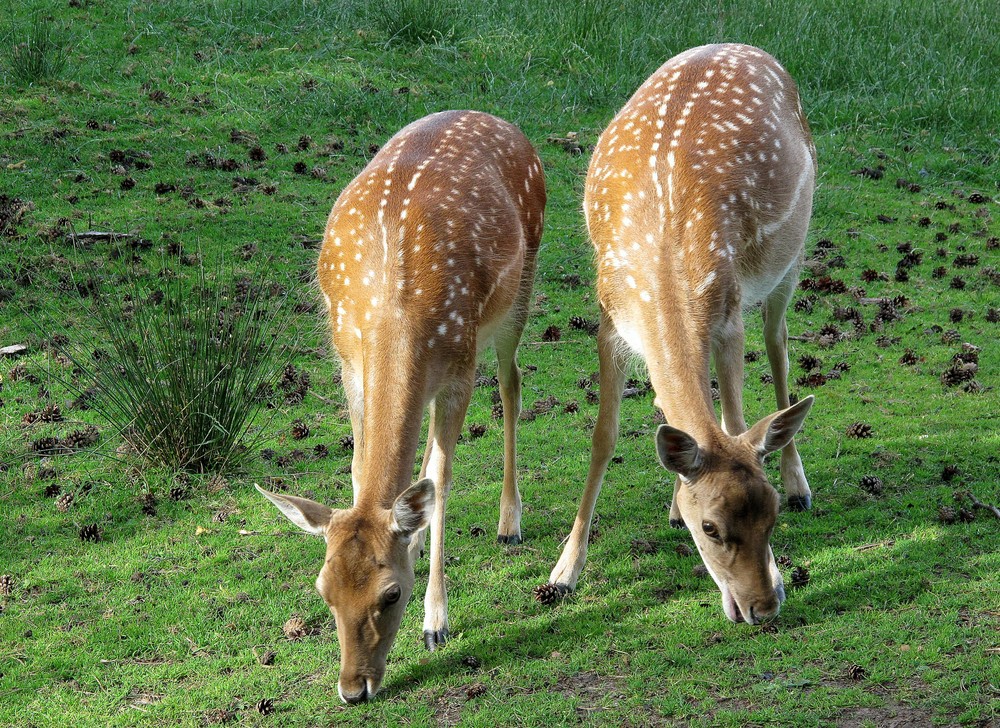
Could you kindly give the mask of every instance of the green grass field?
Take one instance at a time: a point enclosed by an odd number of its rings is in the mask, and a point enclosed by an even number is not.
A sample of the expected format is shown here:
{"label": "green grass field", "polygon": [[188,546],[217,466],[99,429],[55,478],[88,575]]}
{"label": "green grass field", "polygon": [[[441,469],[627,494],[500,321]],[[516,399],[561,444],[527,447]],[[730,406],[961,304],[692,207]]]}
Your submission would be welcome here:
{"label": "green grass field", "polygon": [[[27,344],[26,356],[0,359],[0,579],[0,672],[0,726],[305,725],[1000,725],[1000,521],[962,495],[1000,505],[998,386],[1000,309],[1000,83],[1000,5],[985,0],[692,2],[676,8],[628,0],[563,3],[273,0],[167,0],[157,3],[66,0],[5,5],[0,24],[0,345]],[[819,151],[819,175],[803,286],[789,311],[793,392],[817,398],[798,443],[815,498],[810,513],[782,512],[772,542],[775,553],[808,573],[770,626],[732,625],[723,616],[718,590],[681,548],[691,537],[667,526],[671,481],[655,460],[652,394],[625,399],[619,445],[602,493],[589,560],[576,594],[550,608],[532,599],[532,588],[546,580],[572,522],[587,466],[597,400],[586,380],[597,368],[595,338],[568,323],[573,316],[596,320],[591,254],[579,210],[590,145],[637,86],[668,57],[690,46],[717,41],[752,42],[777,56],[798,81]],[[445,537],[452,641],[431,655],[420,640],[425,559],[377,700],[348,709],[337,699],[338,645],[331,616],[313,588],[324,547],[289,524],[251,488],[269,482],[342,508],[351,501],[349,423],[312,276],[323,226],[336,194],[399,127],[430,112],[454,108],[487,110],[522,126],[545,162],[549,199],[532,315],[520,349],[525,405],[539,414],[519,427],[524,544],[508,548],[494,543],[502,469],[502,424],[491,415],[493,360],[487,355],[467,423],[486,426],[485,436],[460,441]],[[197,287],[201,275],[224,281],[243,278],[284,306],[277,355],[312,381],[303,402],[289,405],[279,389],[252,429],[253,442],[237,472],[186,476],[141,461],[94,409],[82,409],[68,381],[88,382],[51,342],[61,340],[86,360],[102,342],[87,281],[145,297],[174,284]],[[765,357],[747,357],[746,420],[753,421],[775,409]],[[100,428],[95,450],[42,457],[32,444],[89,425]],[[72,232],[134,233],[128,240],[72,245]],[[759,311],[747,313],[748,351],[763,350]],[[306,622],[306,635],[292,641],[281,628],[294,614]],[[978,370],[962,380],[953,367],[957,355],[978,359]],[[51,403],[61,407],[61,422],[30,422]],[[307,438],[292,439],[296,419],[309,426]]]}

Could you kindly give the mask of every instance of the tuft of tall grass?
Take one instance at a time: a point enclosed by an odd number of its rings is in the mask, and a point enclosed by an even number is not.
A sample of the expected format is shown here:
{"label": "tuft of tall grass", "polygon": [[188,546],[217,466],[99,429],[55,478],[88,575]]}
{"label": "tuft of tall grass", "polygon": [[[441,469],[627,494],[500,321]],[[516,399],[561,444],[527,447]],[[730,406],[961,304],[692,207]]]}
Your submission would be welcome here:
{"label": "tuft of tall grass", "polygon": [[390,43],[415,45],[454,42],[462,37],[462,28],[458,21],[464,13],[444,3],[433,0],[377,0],[370,5],[368,13],[371,22],[388,36]]}
{"label": "tuft of tall grass", "polygon": [[67,66],[68,46],[65,34],[53,21],[41,13],[36,11],[32,16],[30,21],[12,33],[9,38],[10,46],[7,50],[7,67],[15,82],[21,85],[28,85],[42,81],[57,78]]}
{"label": "tuft of tall grass", "polygon": [[74,363],[92,376],[97,395],[92,407],[122,433],[124,440],[147,461],[179,470],[198,472],[219,472],[236,469],[247,450],[245,441],[261,409],[259,393],[277,381],[281,368],[274,348],[284,325],[282,299],[274,300],[264,287],[241,284],[210,285],[202,270],[197,285],[188,290],[180,279],[173,281],[159,303],[137,284],[129,284],[125,294],[104,287],[92,297],[93,319],[104,348],[99,352],[73,354]]}

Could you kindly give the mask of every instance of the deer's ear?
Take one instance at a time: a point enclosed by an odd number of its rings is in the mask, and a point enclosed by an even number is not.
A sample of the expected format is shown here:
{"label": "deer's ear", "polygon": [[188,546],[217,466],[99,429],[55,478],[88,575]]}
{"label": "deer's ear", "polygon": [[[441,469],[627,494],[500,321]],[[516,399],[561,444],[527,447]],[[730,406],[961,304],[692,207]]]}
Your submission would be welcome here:
{"label": "deer's ear", "polygon": [[266,498],[270,501],[294,524],[306,532],[325,537],[328,525],[333,511],[328,507],[309,499],[272,493],[255,484],[255,488]]}
{"label": "deer's ear", "polygon": [[676,473],[687,480],[692,480],[696,475],[702,464],[702,453],[696,441],[691,436],[684,432],[668,425],[661,425],[658,429],[656,435],[656,446],[659,459],[663,467],[672,472]]}
{"label": "deer's ear", "polygon": [[790,407],[762,419],[740,436],[763,456],[770,453],[783,448],[792,440],[801,427],[814,401],[814,397],[810,395]]}
{"label": "deer's ear", "polygon": [[408,538],[421,529],[427,526],[434,508],[435,494],[434,482],[429,478],[424,478],[409,488],[397,497],[392,508],[393,521],[392,530]]}

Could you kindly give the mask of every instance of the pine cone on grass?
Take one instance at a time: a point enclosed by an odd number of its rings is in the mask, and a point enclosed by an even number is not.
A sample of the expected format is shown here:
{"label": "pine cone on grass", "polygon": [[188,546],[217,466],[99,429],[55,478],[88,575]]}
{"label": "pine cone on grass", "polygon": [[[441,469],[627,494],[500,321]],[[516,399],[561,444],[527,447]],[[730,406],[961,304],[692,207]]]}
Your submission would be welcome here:
{"label": "pine cone on grass", "polygon": [[863,439],[872,437],[872,429],[870,425],[862,422],[855,422],[848,427],[846,431],[847,437],[858,439]]}
{"label": "pine cone on grass", "polygon": [[880,478],[875,475],[863,475],[859,482],[859,487],[864,491],[872,495],[878,495],[882,493],[883,488],[883,484]]}
{"label": "pine cone on grass", "polygon": [[953,525],[957,520],[957,514],[954,508],[950,506],[941,506],[938,510],[938,520],[945,525]]}
{"label": "pine cone on grass", "polygon": [[87,425],[84,429],[73,431],[66,435],[61,442],[62,446],[66,449],[72,451],[80,450],[94,446],[99,440],[99,431],[97,427],[93,425]]}
{"label": "pine cone on grass", "polygon": [[533,590],[534,599],[544,605],[552,605],[561,599],[565,592],[556,584],[546,583],[536,586]]}
{"label": "pine cone on grass", "polygon": [[81,541],[90,542],[97,542],[101,540],[102,536],[102,530],[95,524],[87,524],[82,527],[79,532],[79,537]]}
{"label": "pine cone on grass", "polygon": [[145,492],[139,496],[138,500],[143,514],[149,516],[157,516],[157,499],[151,492]]}
{"label": "pine cone on grass", "polygon": [[55,504],[57,509],[63,513],[67,512],[72,505],[75,497],[71,491],[58,497]]}
{"label": "pine cone on grass", "polygon": [[790,583],[792,587],[802,587],[808,584],[810,580],[809,570],[802,566],[798,566],[793,569],[790,575]]}
{"label": "pine cone on grass", "polygon": [[14,587],[14,581],[12,575],[5,574],[0,577],[0,595],[5,596],[9,596],[13,593]]}
{"label": "pine cone on grass", "polygon": [[291,430],[292,438],[295,440],[300,440],[308,437],[310,433],[310,429],[304,421],[300,419],[298,419],[292,422]]}
{"label": "pine cone on grass", "polygon": [[287,620],[282,629],[285,635],[288,639],[293,641],[298,640],[305,636],[308,632],[307,626],[304,620],[296,615]]}

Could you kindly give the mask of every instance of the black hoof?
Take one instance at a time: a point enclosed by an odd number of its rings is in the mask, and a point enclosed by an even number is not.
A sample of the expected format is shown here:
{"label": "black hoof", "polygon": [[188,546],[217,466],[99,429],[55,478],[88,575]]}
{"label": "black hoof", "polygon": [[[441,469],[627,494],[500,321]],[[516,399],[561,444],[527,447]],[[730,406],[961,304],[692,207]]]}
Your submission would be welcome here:
{"label": "black hoof", "polygon": [[517,545],[522,543],[522,539],[520,535],[501,535],[503,534],[497,536],[497,542],[502,544],[511,545]]}
{"label": "black hoof", "polygon": [[787,506],[790,511],[806,511],[811,509],[811,498],[810,494],[805,496],[789,496],[787,499]]}
{"label": "black hoof", "polygon": [[426,649],[432,652],[436,650],[439,646],[443,646],[446,642],[448,638],[448,631],[445,629],[442,630],[434,631],[424,631],[423,636]]}
{"label": "black hoof", "polygon": [[686,525],[682,519],[670,519],[669,524],[671,528],[682,529],[687,529]]}

